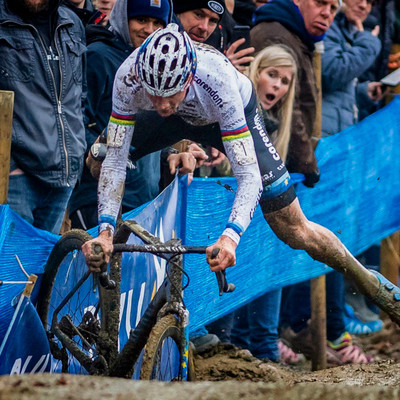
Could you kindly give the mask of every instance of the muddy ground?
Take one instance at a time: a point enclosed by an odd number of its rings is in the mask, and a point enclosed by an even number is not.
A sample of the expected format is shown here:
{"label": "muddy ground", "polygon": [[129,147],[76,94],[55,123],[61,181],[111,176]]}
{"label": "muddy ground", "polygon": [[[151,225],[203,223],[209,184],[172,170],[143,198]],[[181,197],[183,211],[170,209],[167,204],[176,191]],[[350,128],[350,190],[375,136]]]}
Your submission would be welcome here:
{"label": "muddy ground", "polygon": [[208,400],[266,399],[271,400],[345,400],[400,399],[400,329],[389,321],[385,321],[384,330],[378,333],[358,339],[361,346],[371,355],[380,359],[370,364],[341,366],[316,372],[311,372],[311,363],[307,362],[299,367],[289,367],[278,364],[262,362],[235,348],[220,347],[218,352],[196,357],[196,366],[197,382],[179,383],[142,382],[108,378],[65,375],[47,375],[43,374],[19,376],[8,376],[0,377],[0,400],[35,400],[39,399],[54,400],[100,400],[104,399],[127,400],[157,399],[174,400],[180,398]]}

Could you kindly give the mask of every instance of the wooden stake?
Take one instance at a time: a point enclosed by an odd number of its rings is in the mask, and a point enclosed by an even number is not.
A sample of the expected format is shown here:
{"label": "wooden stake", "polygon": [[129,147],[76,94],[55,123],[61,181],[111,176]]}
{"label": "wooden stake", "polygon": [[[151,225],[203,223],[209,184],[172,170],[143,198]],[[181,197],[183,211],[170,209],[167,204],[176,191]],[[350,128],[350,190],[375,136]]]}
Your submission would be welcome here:
{"label": "wooden stake", "polygon": [[327,368],[326,355],[326,293],[325,286],[326,282],[325,275],[320,276],[320,277],[312,279],[310,283],[311,293],[311,332],[313,344],[312,365],[312,370],[319,370]]}
{"label": "wooden stake", "polygon": [[[326,361],[326,302],[325,275],[311,280],[310,284],[311,290],[311,332],[313,345],[312,364],[312,369],[315,370],[326,369]],[[321,55],[323,52],[323,42],[317,42],[314,54],[314,66],[318,96],[316,111],[316,118],[314,126],[313,138],[315,141],[315,148],[321,136],[322,122],[322,98],[321,75]]]}
{"label": "wooden stake", "polygon": [[398,231],[386,238],[381,241],[380,256],[380,272],[389,280],[396,285],[398,285],[399,274],[400,260],[400,231]]}
{"label": "wooden stake", "polygon": [[14,96],[14,92],[8,91],[0,91],[0,204],[6,204],[8,196],[9,171],[10,165],[10,155],[11,148],[12,126],[13,110]]}

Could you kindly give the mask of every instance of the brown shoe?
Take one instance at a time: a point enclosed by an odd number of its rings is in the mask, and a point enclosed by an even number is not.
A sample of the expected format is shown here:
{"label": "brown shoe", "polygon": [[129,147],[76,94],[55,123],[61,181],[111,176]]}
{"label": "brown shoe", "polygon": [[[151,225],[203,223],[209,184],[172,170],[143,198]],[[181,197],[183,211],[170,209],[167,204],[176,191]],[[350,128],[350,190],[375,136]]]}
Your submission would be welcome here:
{"label": "brown shoe", "polygon": [[304,354],[306,358],[310,359],[313,352],[311,332],[308,326],[297,333],[296,333],[289,327],[287,327],[282,330],[281,334],[281,338],[284,344],[291,348],[295,352]]}

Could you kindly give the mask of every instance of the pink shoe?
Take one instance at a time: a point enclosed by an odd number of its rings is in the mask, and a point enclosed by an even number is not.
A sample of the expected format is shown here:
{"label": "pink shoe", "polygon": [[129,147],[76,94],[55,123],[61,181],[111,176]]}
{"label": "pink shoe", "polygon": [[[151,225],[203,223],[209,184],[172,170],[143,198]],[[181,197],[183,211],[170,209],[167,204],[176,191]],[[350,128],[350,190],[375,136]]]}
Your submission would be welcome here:
{"label": "pink shoe", "polygon": [[334,365],[353,364],[357,364],[368,363],[374,361],[373,357],[366,355],[363,350],[359,347],[352,344],[352,340],[351,336],[347,331],[340,337],[340,343],[336,344],[332,342],[328,341],[327,350],[327,360],[329,364]]}
{"label": "pink shoe", "polygon": [[280,353],[280,360],[282,364],[291,365],[295,365],[303,363],[305,359],[304,355],[296,353],[286,345],[280,340],[278,340],[278,346]]}

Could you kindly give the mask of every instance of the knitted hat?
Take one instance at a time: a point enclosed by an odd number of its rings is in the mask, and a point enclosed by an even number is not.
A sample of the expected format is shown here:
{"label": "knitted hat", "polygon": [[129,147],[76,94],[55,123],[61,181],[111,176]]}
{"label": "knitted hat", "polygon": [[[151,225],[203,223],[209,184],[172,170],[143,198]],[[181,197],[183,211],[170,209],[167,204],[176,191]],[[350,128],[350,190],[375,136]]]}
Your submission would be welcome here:
{"label": "knitted hat", "polygon": [[157,18],[163,21],[166,27],[170,21],[171,11],[170,0],[127,0],[127,8],[128,20],[135,17],[143,16],[148,17]]}
{"label": "knitted hat", "polygon": [[217,14],[221,17],[225,10],[225,0],[173,0],[174,13],[177,14],[187,11],[197,9],[206,8],[212,11]]}

